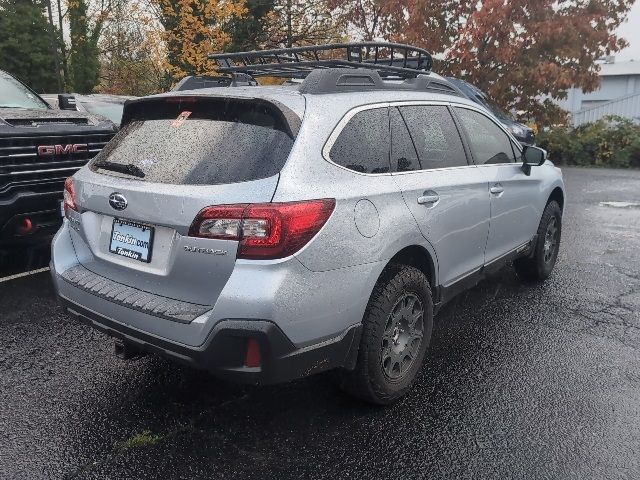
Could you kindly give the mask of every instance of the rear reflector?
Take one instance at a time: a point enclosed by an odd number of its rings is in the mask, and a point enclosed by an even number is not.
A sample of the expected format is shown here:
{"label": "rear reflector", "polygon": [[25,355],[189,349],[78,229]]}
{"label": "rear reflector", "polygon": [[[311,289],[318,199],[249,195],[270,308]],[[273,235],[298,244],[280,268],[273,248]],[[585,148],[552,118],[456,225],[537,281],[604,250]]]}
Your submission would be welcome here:
{"label": "rear reflector", "polygon": [[255,368],[261,366],[261,355],[260,346],[258,340],[254,338],[249,338],[247,341],[247,347],[244,365],[247,367],[251,367]]}
{"label": "rear reflector", "polygon": [[33,222],[30,218],[26,217],[28,218],[24,218],[20,225],[19,225],[17,229],[17,233],[20,235],[26,235],[30,233],[34,230],[34,226]]}
{"label": "rear reflector", "polygon": [[198,213],[189,231],[189,236],[219,239],[236,240],[240,242],[237,257],[247,259],[274,259],[283,258],[297,252],[315,236],[330,217],[335,207],[335,199],[322,199],[297,202],[229,205],[207,207]]}

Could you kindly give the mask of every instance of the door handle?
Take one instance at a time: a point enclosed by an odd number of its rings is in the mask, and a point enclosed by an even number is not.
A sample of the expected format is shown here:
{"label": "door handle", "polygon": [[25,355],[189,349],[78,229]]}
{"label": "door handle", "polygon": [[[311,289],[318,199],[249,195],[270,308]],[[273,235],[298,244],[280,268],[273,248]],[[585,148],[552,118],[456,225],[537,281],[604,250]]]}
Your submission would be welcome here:
{"label": "door handle", "polygon": [[499,184],[497,184],[491,187],[490,188],[490,193],[496,195],[498,195],[504,192],[504,188]]}
{"label": "door handle", "polygon": [[417,198],[417,203],[423,205],[432,205],[438,202],[440,198],[437,194],[427,194],[429,195],[424,195]]}

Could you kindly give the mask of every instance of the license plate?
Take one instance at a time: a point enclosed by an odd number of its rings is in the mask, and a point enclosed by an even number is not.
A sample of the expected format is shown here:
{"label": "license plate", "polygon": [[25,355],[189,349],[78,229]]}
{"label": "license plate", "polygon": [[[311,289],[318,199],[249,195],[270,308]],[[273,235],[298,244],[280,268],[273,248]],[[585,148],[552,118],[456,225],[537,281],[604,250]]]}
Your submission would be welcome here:
{"label": "license plate", "polygon": [[112,229],[109,251],[121,256],[148,263],[151,261],[151,256],[154,228],[146,225],[126,220],[114,219]]}

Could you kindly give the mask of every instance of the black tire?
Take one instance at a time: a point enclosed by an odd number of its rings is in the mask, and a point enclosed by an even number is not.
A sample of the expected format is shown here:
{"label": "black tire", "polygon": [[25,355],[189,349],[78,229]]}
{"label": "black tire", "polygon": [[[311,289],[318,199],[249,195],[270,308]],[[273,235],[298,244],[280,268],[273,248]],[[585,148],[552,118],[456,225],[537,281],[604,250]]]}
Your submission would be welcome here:
{"label": "black tire", "polygon": [[[422,366],[430,341],[433,325],[433,304],[428,280],[422,272],[414,267],[394,264],[387,267],[376,284],[369,300],[363,320],[363,329],[356,366],[353,371],[342,371],[339,377],[341,389],[365,401],[380,405],[390,404],[402,397],[412,386]],[[419,308],[422,308],[422,316],[419,320]],[[419,329],[422,334],[420,339],[418,333]]]}
{"label": "black tire", "polygon": [[514,265],[517,275],[526,281],[543,281],[550,275],[555,265],[558,256],[562,225],[562,212],[559,205],[556,201],[550,201],[545,208],[537,231],[538,237],[531,256],[521,258],[514,261]]}

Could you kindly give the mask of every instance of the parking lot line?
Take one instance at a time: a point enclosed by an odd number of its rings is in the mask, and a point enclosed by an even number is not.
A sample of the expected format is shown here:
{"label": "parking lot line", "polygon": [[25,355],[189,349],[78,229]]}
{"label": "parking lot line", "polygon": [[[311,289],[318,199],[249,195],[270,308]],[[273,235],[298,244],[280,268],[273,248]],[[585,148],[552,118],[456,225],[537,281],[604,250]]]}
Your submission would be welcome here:
{"label": "parking lot line", "polygon": [[49,267],[45,267],[43,268],[42,268],[30,271],[12,275],[0,278],[0,283],[6,282],[9,281],[28,276],[40,273],[47,271],[49,271]]}

